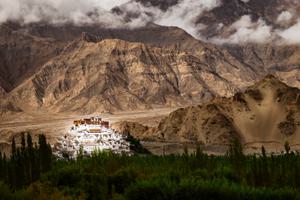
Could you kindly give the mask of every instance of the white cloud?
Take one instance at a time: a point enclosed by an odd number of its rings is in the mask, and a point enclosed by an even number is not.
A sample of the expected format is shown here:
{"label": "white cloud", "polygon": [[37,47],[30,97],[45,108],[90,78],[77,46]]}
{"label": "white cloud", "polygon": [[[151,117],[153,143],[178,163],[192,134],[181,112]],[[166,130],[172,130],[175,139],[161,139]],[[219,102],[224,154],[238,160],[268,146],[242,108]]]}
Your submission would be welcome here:
{"label": "white cloud", "polygon": [[285,30],[281,30],[277,31],[278,35],[283,38],[284,42],[290,44],[300,44],[300,21],[297,21],[299,22],[295,24],[289,28]]}
{"label": "white cloud", "polygon": [[[196,25],[196,19],[203,11],[210,10],[220,5],[221,0],[182,0],[176,5],[164,12],[158,8],[147,5],[145,6],[134,1],[126,0],[0,0],[0,23],[1,23],[11,20],[16,20],[22,23],[27,23],[45,21],[52,23],[64,23],[69,22],[77,24],[92,23],[99,23],[107,27],[113,28],[118,27],[125,27],[132,28],[142,26],[149,22],[154,22],[161,25],[170,26],[176,26],[182,28],[195,37],[199,38],[202,25]],[[121,6],[125,16],[121,16],[110,12],[110,9],[116,6]],[[125,20],[126,13],[131,13],[133,17],[130,22]]]}
{"label": "white cloud", "polygon": [[197,38],[201,38],[200,31],[203,27],[204,26],[200,24],[196,25],[196,21],[198,16],[200,16],[202,12],[212,10],[212,9],[221,5],[221,1],[219,0],[183,0],[176,5],[170,8],[167,12],[163,13],[157,18],[155,22],[160,25],[169,26],[176,26],[181,28],[185,30],[192,35]]}
{"label": "white cloud", "polygon": [[279,23],[283,23],[288,22],[293,18],[293,15],[288,11],[285,11],[281,12],[277,19],[278,24]]}
{"label": "white cloud", "polygon": [[104,9],[109,10],[117,6],[119,6],[125,3],[129,2],[129,0],[97,0],[98,7],[102,7]]}
{"label": "white cloud", "polygon": [[[82,23],[99,22],[108,25],[114,24],[118,25],[122,24],[122,20],[117,16],[108,11],[113,7],[127,2],[129,0],[0,0],[0,23],[2,23],[11,20],[17,20],[23,23],[27,23],[43,21],[47,21],[51,23],[66,23],[64,22]],[[94,16],[89,14],[94,13]]]}
{"label": "white cloud", "polygon": [[[176,26],[183,29],[198,39],[202,39],[201,32],[207,25],[200,24],[196,21],[203,12],[212,10],[222,4],[222,0],[180,0],[178,4],[171,7],[165,11],[159,9],[148,4],[146,6],[131,0],[0,0],[0,23],[12,20],[16,20],[22,23],[29,23],[33,22],[46,21],[50,23],[73,23],[78,24],[93,23],[97,23],[109,28],[134,28],[146,25],[149,21],[166,26]],[[300,44],[300,21],[292,26],[284,30],[279,30],[266,23],[262,18],[254,22],[251,20],[251,16],[246,15],[227,27],[221,23],[217,26],[218,31],[227,30],[226,33],[233,33],[227,37],[222,37],[208,38],[208,41],[218,43],[263,43],[273,41],[279,38],[281,42],[292,44]],[[276,22],[281,23],[289,22],[293,17],[291,7],[290,11],[284,11],[278,15]],[[123,14],[118,15],[110,11],[114,6],[120,6]],[[247,3],[250,0],[242,0]],[[130,15],[130,20],[126,17]]]}
{"label": "white cloud", "polygon": [[232,24],[230,28],[234,33],[228,37],[226,38],[222,38],[218,37],[213,39],[212,40],[217,43],[264,43],[270,41],[272,38],[272,27],[267,25],[262,19],[260,19],[256,22],[252,22],[251,17],[252,16],[247,15],[243,15],[239,20]]}
{"label": "white cloud", "polygon": [[153,22],[157,16],[161,15],[162,11],[158,8],[157,8],[150,6],[145,6],[140,3],[132,1],[131,2],[121,5],[120,8],[123,12],[125,16],[123,16],[125,19],[126,14],[131,15],[131,19],[129,23],[126,24],[130,27],[129,28],[139,27],[145,25],[149,22]]}

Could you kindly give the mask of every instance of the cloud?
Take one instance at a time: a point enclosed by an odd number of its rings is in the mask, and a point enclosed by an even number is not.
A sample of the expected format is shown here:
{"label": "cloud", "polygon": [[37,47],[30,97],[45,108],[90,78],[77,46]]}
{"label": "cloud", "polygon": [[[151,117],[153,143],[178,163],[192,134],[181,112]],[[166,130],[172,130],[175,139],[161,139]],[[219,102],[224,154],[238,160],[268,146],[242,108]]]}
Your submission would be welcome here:
{"label": "cloud", "polygon": [[273,36],[272,33],[272,27],[267,25],[262,19],[260,19],[256,22],[252,22],[251,17],[250,15],[244,15],[237,21],[230,26],[229,30],[235,32],[226,38],[222,38],[218,37],[212,39],[213,42],[218,43],[263,43],[267,42],[271,40]]}
{"label": "cloud", "polygon": [[123,4],[120,8],[123,12],[131,16],[131,26],[141,25],[142,23],[151,22],[164,26],[173,26],[178,27],[183,29],[196,38],[201,39],[201,31],[205,26],[201,24],[197,24],[197,17],[201,15],[205,11],[209,11],[218,6],[221,5],[221,0],[202,0],[198,1],[192,0],[182,0],[177,4],[164,11],[156,7],[151,6],[151,4],[145,5],[132,1],[126,4]]}
{"label": "cloud", "polygon": [[289,11],[284,11],[282,12],[281,12],[277,19],[278,24],[279,23],[283,23],[288,22],[293,18],[292,12],[291,14]]}
{"label": "cloud", "polygon": [[257,21],[253,22],[250,15],[245,15],[235,22],[229,27],[227,27],[228,31],[233,33],[226,37],[219,36],[209,39],[209,41],[218,44],[225,44],[223,43],[231,44],[254,43],[271,43],[280,45],[287,44],[300,44],[300,18],[297,23],[285,29],[275,28],[273,26],[269,25],[262,19],[258,19]]}
{"label": "cloud", "polygon": [[185,30],[192,35],[197,38],[201,38],[200,30],[204,28],[202,24],[197,24],[197,17],[201,15],[204,11],[209,11],[218,6],[222,4],[220,0],[196,0],[198,1],[192,0],[182,0],[176,5],[167,10],[166,12],[161,14],[155,21],[156,24],[167,26],[176,26],[181,28]]}
{"label": "cloud", "polygon": [[127,2],[129,0],[41,0],[0,0],[0,23],[13,20],[18,21],[22,23],[29,23],[42,21],[46,21],[52,23],[62,23],[71,22],[76,24],[96,22],[102,23],[106,25],[111,25],[113,26],[122,24],[122,19],[119,17],[111,13],[109,10],[113,7]]}
{"label": "cloud", "polygon": [[98,7],[102,7],[103,9],[110,10],[115,7],[118,6],[119,6],[128,2],[130,1],[128,0],[99,0],[97,1]]}
{"label": "cloud", "polygon": [[127,3],[120,6],[119,7],[119,8],[122,12],[122,18],[129,20],[127,23],[128,26],[130,26],[130,28],[139,27],[146,25],[149,22],[154,22],[157,17],[162,14],[162,10],[159,9],[150,5],[146,6],[141,4],[141,3],[133,1],[131,1]]}
{"label": "cloud", "polygon": [[[196,19],[203,11],[207,11],[212,9],[221,4],[221,0],[202,0],[198,1],[192,0],[180,0],[178,4],[169,8],[166,12],[163,11],[157,7],[154,7],[149,4],[143,5],[137,2],[128,0],[0,0],[0,23],[13,20],[23,23],[31,23],[43,21],[56,24],[69,23],[73,23],[79,25],[89,23],[99,23],[106,27],[113,28],[125,27],[132,28],[142,26],[149,22],[153,22],[160,25],[171,26],[176,26],[184,29],[195,37],[199,38],[202,25],[196,25]],[[114,6],[120,6],[122,13],[117,14],[110,11]],[[127,15],[130,15],[130,20],[128,19]]]}
{"label": "cloud", "polygon": [[[170,7],[166,10],[162,10],[158,7],[155,7],[150,4],[142,4],[133,0],[0,0],[0,23],[11,21],[18,21],[21,23],[46,22],[55,24],[72,23],[79,25],[93,23],[97,23],[107,28],[135,28],[143,26],[151,22],[165,26],[175,26],[183,29],[193,36],[198,39],[203,40],[201,32],[210,26],[198,23],[198,17],[204,13],[222,5],[223,0],[178,0],[177,4]],[[292,44],[296,43],[300,45],[300,19],[297,23],[286,29],[273,28],[269,20],[267,24],[262,17],[256,21],[252,21],[250,15],[245,15],[230,25],[226,26],[222,23],[218,21],[217,31],[221,33],[226,33],[212,38],[205,38],[206,41],[220,44],[227,43],[264,43],[276,40],[276,42]],[[275,21],[279,25],[285,25],[297,16],[292,16],[293,7],[280,13]],[[110,10],[116,6],[120,7],[121,12],[113,12]],[[242,0],[247,3],[250,0]],[[296,4],[300,3],[295,0]]]}
{"label": "cloud", "polygon": [[277,34],[283,39],[285,43],[292,44],[300,44],[300,19],[297,23],[287,29],[283,30],[281,30],[277,31]]}

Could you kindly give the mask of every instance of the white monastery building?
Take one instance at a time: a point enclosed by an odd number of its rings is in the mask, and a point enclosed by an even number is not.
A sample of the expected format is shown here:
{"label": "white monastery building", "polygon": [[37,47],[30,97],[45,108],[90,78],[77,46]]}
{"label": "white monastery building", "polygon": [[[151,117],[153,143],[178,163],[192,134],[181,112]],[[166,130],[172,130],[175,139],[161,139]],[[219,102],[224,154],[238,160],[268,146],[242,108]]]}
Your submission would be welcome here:
{"label": "white monastery building", "polygon": [[126,141],[126,137],[120,134],[114,130],[109,128],[109,122],[103,120],[99,117],[93,117],[73,121],[73,125],[68,134],[59,138],[58,143],[54,146],[53,150],[55,155],[62,158],[64,155],[68,155],[70,159],[71,158],[76,158],[80,151],[87,156],[91,155],[95,151],[110,151],[117,154],[131,154],[129,142]]}

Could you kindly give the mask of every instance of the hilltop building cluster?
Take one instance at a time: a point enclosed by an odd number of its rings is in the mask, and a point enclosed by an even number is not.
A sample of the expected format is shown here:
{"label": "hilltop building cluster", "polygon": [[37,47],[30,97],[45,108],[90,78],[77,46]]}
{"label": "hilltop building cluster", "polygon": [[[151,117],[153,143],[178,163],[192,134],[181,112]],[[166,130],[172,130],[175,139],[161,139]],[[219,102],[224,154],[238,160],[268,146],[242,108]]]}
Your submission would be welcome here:
{"label": "hilltop building cluster", "polygon": [[73,121],[73,125],[70,130],[68,134],[59,138],[57,143],[54,147],[54,153],[59,157],[63,157],[66,155],[70,158],[76,158],[80,152],[87,156],[92,154],[95,150],[100,151],[110,151],[114,153],[121,154],[130,154],[130,144],[126,140],[126,136],[122,135],[109,127],[109,121],[104,121],[99,117],[93,117],[89,118],[75,120]]}

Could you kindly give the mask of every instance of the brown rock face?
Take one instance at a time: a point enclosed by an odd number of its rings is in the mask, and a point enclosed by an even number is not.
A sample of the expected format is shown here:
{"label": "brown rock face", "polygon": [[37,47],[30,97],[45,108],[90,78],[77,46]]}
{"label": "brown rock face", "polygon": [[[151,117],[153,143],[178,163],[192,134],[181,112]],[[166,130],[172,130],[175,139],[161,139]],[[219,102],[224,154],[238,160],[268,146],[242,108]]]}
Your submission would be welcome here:
{"label": "brown rock face", "polygon": [[230,95],[236,90],[235,86],[228,81],[221,78],[213,72],[214,69],[202,63],[200,59],[184,52],[180,52],[169,49],[154,48],[140,43],[131,43],[120,40],[103,40],[97,43],[89,42],[81,39],[72,43],[66,47],[60,55],[53,60],[48,62],[33,76],[14,90],[11,94],[12,99],[18,102],[18,99],[31,99],[27,102],[19,102],[20,106],[25,109],[37,109],[42,108],[49,109],[53,111],[78,111],[87,113],[107,111],[145,109],[156,107],[168,106],[170,107],[196,103],[207,100],[216,95]]}
{"label": "brown rock face", "polygon": [[131,122],[125,121],[123,122],[119,122],[112,125],[112,128],[118,131],[122,134],[127,135],[129,134],[133,136],[134,138],[141,139],[145,140],[146,139],[148,135],[153,136],[151,135],[154,129],[136,122]]}
{"label": "brown rock face", "polygon": [[28,78],[34,73],[46,62],[51,58],[55,56],[59,53],[60,45],[51,40],[47,39],[38,38],[20,31],[21,32],[14,32],[14,26],[10,24],[2,24],[0,28],[0,86],[8,92],[9,92]]}
{"label": "brown rock face", "polygon": [[[75,111],[86,113],[106,111],[144,109],[167,106],[184,106],[197,104],[210,99],[215,96],[232,96],[235,92],[252,84],[268,73],[274,73],[290,85],[300,87],[300,81],[296,78],[299,72],[300,50],[298,46],[246,45],[217,46],[196,40],[179,28],[169,28],[151,25],[145,28],[130,30],[109,30],[90,25],[79,27],[72,25],[64,25],[58,26],[43,24],[34,24],[23,26],[12,24],[4,24],[1,28],[2,53],[0,69],[4,73],[0,74],[0,83],[7,93],[7,98],[16,106],[26,110],[45,109],[52,112]],[[129,42],[107,38],[119,38],[134,42]],[[29,99],[24,104],[23,98]]]}
{"label": "brown rock face", "polygon": [[171,142],[193,142],[214,145],[229,144],[234,139],[239,139],[247,147],[259,147],[262,145],[269,145],[274,150],[282,146],[285,141],[289,141],[292,146],[296,148],[300,137],[300,90],[286,85],[273,76],[268,76],[258,83],[250,87],[243,93],[239,93],[230,98],[217,98],[210,102],[198,106],[194,106],[180,109],[172,113],[160,123],[158,127],[151,132],[151,136],[147,135],[147,139],[151,138],[155,140],[159,140]]}

